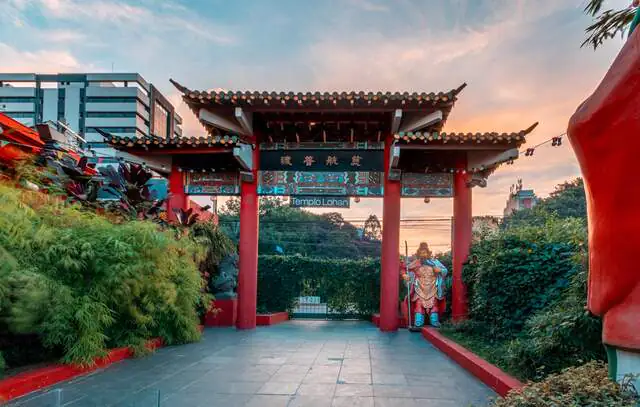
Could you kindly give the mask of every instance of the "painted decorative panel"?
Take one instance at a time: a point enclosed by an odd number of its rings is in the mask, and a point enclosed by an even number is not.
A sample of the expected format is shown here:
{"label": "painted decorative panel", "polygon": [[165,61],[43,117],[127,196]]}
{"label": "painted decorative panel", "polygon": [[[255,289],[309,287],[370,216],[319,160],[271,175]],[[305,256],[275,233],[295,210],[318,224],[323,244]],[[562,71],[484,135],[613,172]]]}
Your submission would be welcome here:
{"label": "painted decorative panel", "polygon": [[383,172],[330,172],[282,171],[259,171],[258,180],[258,194],[263,195],[303,195],[326,196],[348,196],[381,197],[383,193]]}
{"label": "painted decorative panel", "polygon": [[204,173],[194,172],[185,172],[185,193],[192,195],[240,195],[240,190],[239,175],[236,173],[220,173],[208,172]]}
{"label": "painted decorative panel", "polygon": [[401,193],[403,197],[453,197],[453,174],[447,173],[402,173],[402,181]]}

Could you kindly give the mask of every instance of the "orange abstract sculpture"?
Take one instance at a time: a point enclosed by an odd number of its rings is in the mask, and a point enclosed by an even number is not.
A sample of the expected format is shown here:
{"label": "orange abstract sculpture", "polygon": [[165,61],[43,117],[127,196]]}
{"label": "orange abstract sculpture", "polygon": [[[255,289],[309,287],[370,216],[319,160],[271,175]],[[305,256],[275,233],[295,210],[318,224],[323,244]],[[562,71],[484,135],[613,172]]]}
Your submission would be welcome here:
{"label": "orange abstract sculpture", "polygon": [[640,30],[635,30],[596,90],[577,110],[570,120],[568,134],[582,170],[586,187],[589,222],[589,247],[590,251],[588,307],[595,314],[603,317],[603,341],[607,347],[611,371],[619,379],[622,373],[633,373],[633,369],[640,369],[640,269],[639,265],[640,241],[640,189],[634,181],[640,152]]}

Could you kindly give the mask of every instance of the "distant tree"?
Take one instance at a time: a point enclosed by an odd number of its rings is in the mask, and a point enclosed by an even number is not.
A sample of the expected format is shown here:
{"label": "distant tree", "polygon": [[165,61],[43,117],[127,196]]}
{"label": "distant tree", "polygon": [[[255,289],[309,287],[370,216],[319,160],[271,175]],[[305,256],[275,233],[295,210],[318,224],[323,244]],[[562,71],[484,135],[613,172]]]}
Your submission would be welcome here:
{"label": "distant tree", "polygon": [[638,1],[634,0],[633,6],[628,8],[617,10],[609,9],[602,11],[605,0],[589,0],[584,9],[585,13],[595,18],[595,22],[585,29],[587,36],[581,46],[590,45],[595,49],[602,44],[606,40],[613,38],[619,34],[622,38],[629,28],[630,28],[637,10]]}
{"label": "distant tree", "polygon": [[576,179],[559,184],[546,200],[544,200],[542,204],[545,210],[555,214],[562,218],[572,217],[587,218],[586,197],[584,186],[584,182],[582,178],[576,178]]}
{"label": "distant tree", "polygon": [[515,212],[503,220],[502,227],[508,227],[526,224],[537,226],[541,226],[545,224],[549,216],[555,216],[561,218],[567,218],[571,217],[584,219],[586,221],[587,215],[584,183],[582,178],[577,178],[558,185],[548,198],[540,200],[537,205],[530,209],[525,209]]}
{"label": "distant tree", "polygon": [[[337,258],[348,258],[379,257],[381,245],[379,241],[361,241],[358,234],[358,230],[353,224],[346,222],[340,213],[333,212],[320,215],[302,209],[289,206],[279,197],[260,197],[259,250],[261,254],[271,254],[282,251],[286,254],[300,254],[314,257]],[[240,201],[236,198],[232,198],[220,211],[220,221],[221,229],[237,242],[239,238],[239,217]]]}
{"label": "distant tree", "polygon": [[365,239],[368,240],[380,241],[382,237],[382,231],[381,224],[379,220],[375,214],[371,214],[367,219],[364,224],[363,229],[363,234]]}
{"label": "distant tree", "polygon": [[345,223],[343,216],[340,213],[336,212],[332,212],[321,215],[326,221],[334,225],[339,228],[341,228]]}

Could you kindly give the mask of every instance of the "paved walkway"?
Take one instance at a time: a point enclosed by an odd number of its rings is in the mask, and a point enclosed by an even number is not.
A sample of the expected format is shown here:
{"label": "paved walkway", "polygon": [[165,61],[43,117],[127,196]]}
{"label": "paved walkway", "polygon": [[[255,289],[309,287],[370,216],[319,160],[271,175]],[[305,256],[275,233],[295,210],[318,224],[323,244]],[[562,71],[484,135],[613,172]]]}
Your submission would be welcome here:
{"label": "paved walkway", "polygon": [[[207,329],[201,342],[184,346],[167,347],[148,357],[123,361],[107,369],[62,385],[62,405],[73,407],[95,406],[144,407],[158,406],[158,393],[161,407],[235,406],[282,407],[361,406],[437,406],[441,407],[474,405],[483,406],[494,393],[425,341],[420,334],[401,331],[396,334],[382,334],[371,323],[344,321],[291,321],[284,324],[247,331],[231,329]],[[29,407],[44,407],[54,396],[50,393],[37,397],[28,397],[20,401]]]}

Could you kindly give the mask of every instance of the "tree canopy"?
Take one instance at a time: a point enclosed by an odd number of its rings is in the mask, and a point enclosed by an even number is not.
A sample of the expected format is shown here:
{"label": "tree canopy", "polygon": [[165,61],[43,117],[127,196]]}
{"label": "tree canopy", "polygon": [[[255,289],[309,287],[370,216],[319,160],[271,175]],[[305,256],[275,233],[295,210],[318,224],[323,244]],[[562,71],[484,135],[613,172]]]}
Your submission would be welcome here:
{"label": "tree canopy", "polygon": [[[374,215],[369,216],[362,230],[350,223],[345,221],[340,213],[334,212],[323,214],[315,214],[305,210],[291,207],[279,197],[260,197],[259,254],[300,254],[313,257],[332,258],[348,258],[379,257],[381,248],[381,227],[378,218]],[[235,198],[228,201],[226,205],[220,210],[220,223],[223,230],[237,242],[239,237],[239,200]]]}
{"label": "tree canopy", "polygon": [[505,218],[503,222],[503,227],[507,228],[511,226],[525,225],[540,226],[544,224],[550,216],[555,216],[559,218],[578,218],[586,220],[587,216],[586,201],[583,178],[577,178],[558,185],[548,198],[540,200],[537,205],[530,209],[525,209],[515,212],[511,215]]}

